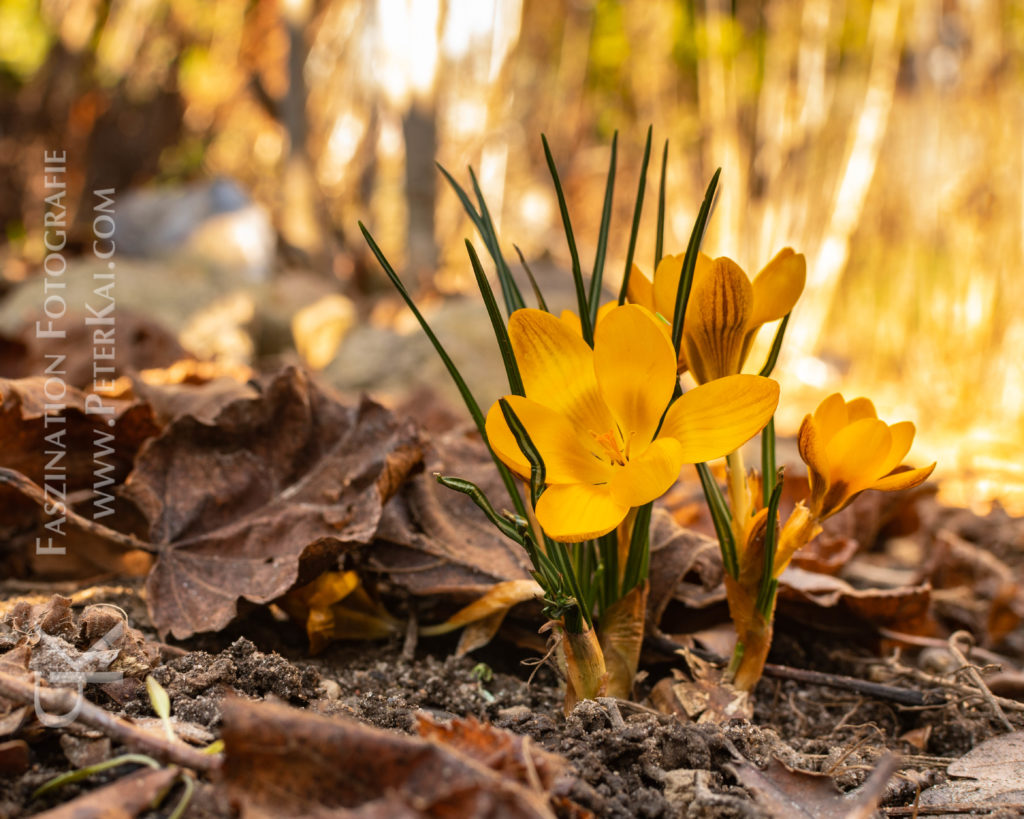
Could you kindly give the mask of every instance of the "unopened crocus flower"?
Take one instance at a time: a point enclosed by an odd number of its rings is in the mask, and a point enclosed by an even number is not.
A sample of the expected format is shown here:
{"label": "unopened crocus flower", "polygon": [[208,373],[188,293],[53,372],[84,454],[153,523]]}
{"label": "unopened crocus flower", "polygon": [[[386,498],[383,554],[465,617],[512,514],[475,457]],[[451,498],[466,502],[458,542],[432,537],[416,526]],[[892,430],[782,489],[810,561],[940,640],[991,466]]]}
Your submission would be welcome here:
{"label": "unopened crocus flower", "polygon": [[[758,330],[766,323],[780,319],[791,311],[804,287],[806,275],[806,258],[785,247],[751,280],[734,261],[726,257],[714,259],[702,253],[698,255],[683,327],[683,340],[678,363],[680,372],[689,369],[699,383],[739,373],[745,362]],[[651,281],[634,264],[629,281],[629,299],[672,321],[684,256],[680,255],[663,257]]]}
{"label": "unopened crocus flower", "polygon": [[[517,310],[509,320],[510,340],[527,396],[505,396],[544,461],[546,486],[535,509],[538,522],[550,537],[569,543],[606,535],[622,521],[630,510],[660,497],[676,480],[683,464],[712,460],[736,449],[765,426],[776,408],[780,390],[773,380],[751,375],[736,375],[692,390],[673,401],[676,379],[676,355],[657,318],[641,305],[622,305],[608,311],[596,327],[592,349],[568,323],[542,310]],[[496,402],[487,415],[486,430],[491,448],[515,473],[529,478],[530,468]]]}
{"label": "unopened crocus flower", "polygon": [[870,489],[890,491],[914,487],[927,480],[936,464],[916,469],[900,469],[900,465],[910,449],[915,433],[914,423],[906,421],[890,425],[879,420],[873,403],[868,398],[856,398],[848,402],[837,392],[824,399],[814,412],[803,419],[798,436],[799,451],[809,470],[810,494],[808,505],[810,516],[820,521],[842,510],[861,492]]}

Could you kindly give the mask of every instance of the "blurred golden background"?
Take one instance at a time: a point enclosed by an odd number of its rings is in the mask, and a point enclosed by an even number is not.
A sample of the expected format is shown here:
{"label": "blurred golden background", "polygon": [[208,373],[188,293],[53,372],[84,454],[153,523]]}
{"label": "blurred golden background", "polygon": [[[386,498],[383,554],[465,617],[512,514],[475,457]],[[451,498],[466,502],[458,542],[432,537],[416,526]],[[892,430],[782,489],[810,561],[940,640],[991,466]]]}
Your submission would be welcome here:
{"label": "blurred golden background", "polygon": [[6,290],[36,275],[43,256],[42,151],[60,147],[70,155],[68,200],[81,242],[87,230],[86,197],[97,187],[179,186],[219,178],[232,179],[267,211],[276,241],[274,269],[303,267],[357,300],[363,321],[394,321],[395,313],[365,306],[385,286],[354,225],[359,218],[427,301],[469,289],[473,280],[462,243],[473,229],[434,166],[435,159],[468,185],[467,164],[476,170],[510,259],[514,241],[528,258],[568,271],[568,255],[538,135],[546,133],[562,174],[585,267],[593,257],[612,134],[619,132],[619,163],[607,278],[620,280],[646,129],[653,124],[655,140],[637,262],[650,271],[662,140],[669,139],[666,252],[683,249],[705,186],[717,166],[724,168],[719,197],[704,248],[734,258],[752,275],[785,244],[807,254],[809,286],[795,312],[778,374],[785,388],[779,428],[791,431],[828,391],[872,396],[886,420],[916,420],[915,460],[937,459],[947,500],[982,505],[995,498],[1024,514],[1024,77],[1024,6],[1016,0],[703,0],[218,0],[0,0],[0,217],[6,239],[0,258]]}

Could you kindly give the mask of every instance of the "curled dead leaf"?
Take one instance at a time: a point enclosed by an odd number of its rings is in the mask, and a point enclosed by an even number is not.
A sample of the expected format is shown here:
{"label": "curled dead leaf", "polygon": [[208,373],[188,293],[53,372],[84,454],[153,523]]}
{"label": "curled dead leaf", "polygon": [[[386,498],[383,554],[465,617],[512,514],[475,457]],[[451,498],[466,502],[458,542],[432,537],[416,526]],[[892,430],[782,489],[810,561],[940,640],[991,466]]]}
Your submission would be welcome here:
{"label": "curled dead leaf", "polygon": [[358,407],[346,407],[315,385],[304,372],[290,367],[264,382],[257,397],[236,400],[224,407],[211,425],[185,415],[175,420],[141,452],[125,490],[149,522],[149,540],[160,555],[147,580],[148,603],[154,626],[179,638],[224,627],[235,615],[239,599],[265,604],[287,592],[304,574],[308,579],[331,567],[338,554],[369,542],[376,533],[385,501],[421,458],[420,441],[412,424],[399,422],[384,408],[365,398]]}

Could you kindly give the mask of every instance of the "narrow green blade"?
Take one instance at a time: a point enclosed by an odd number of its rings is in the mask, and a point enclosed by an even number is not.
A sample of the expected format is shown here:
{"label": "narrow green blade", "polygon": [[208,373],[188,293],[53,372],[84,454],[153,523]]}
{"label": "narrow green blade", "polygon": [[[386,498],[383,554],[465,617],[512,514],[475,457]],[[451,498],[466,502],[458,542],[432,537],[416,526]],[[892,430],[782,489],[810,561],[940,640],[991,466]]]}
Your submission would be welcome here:
{"label": "narrow green blade", "polygon": [[483,511],[488,520],[505,535],[516,542],[522,544],[523,538],[510,521],[498,514],[482,490],[472,482],[463,479],[441,475],[435,472],[434,476],[438,483],[450,489],[466,495]]}
{"label": "narrow green blade", "polygon": [[775,486],[774,482],[776,471],[776,440],[774,420],[774,415],[761,433],[761,467],[763,504],[768,507]]}
{"label": "narrow green blade", "polygon": [[538,304],[538,308],[546,312],[550,312],[532,271],[518,245],[513,245],[530,282],[531,287]]}
{"label": "narrow green blade", "polygon": [[619,574],[617,532],[613,531],[601,537],[598,541],[598,548],[601,555],[601,562],[604,568],[603,573],[603,583],[604,589],[602,595],[605,607],[612,605],[619,597],[618,578]]}
{"label": "narrow green blade", "polygon": [[589,293],[590,318],[592,326],[596,326],[608,239],[613,201],[617,158],[617,146],[618,132],[616,131],[613,137],[610,162],[607,178],[598,241]]}
{"label": "narrow green blade", "polygon": [[[501,251],[496,229],[474,171],[470,166],[469,171],[474,191],[480,209],[481,219],[486,230],[483,236],[495,263],[503,294],[507,294],[507,302],[517,309],[525,308],[525,302]],[[509,316],[514,309],[509,307]]]}
{"label": "narrow green blade", "polygon": [[572,272],[576,291],[578,308],[583,338],[589,346],[593,346],[593,325],[591,321],[587,295],[583,281],[578,252],[563,190],[550,148],[547,141],[546,136],[542,135],[542,142],[548,167],[552,177],[558,200],[565,233],[572,261]]}
{"label": "narrow green blade", "polygon": [[776,365],[791,314],[787,313],[783,318],[777,330],[767,359],[759,374],[766,377],[770,375]]}
{"label": "narrow green blade", "polygon": [[639,179],[630,237],[623,279],[617,302],[621,305],[625,303],[632,269],[641,218],[648,166],[651,152],[653,127],[649,125],[646,140]]}
{"label": "narrow green blade", "polygon": [[696,263],[710,214],[721,171],[719,167],[713,176],[709,184],[692,231],[684,258],[674,311],[672,329],[673,344],[678,356],[681,348],[684,318],[692,284]]}
{"label": "narrow green blade", "polygon": [[[361,220],[358,224],[364,237],[385,273],[414,315],[436,351],[456,386],[483,440],[487,443],[487,437],[483,413],[458,369],[418,308],[399,277]],[[525,517],[525,507],[512,474],[491,449],[492,457],[516,510]]]}
{"label": "narrow green blade", "polygon": [[621,592],[620,596],[624,596],[645,578],[645,570],[648,565],[649,539],[650,525],[653,503],[648,503],[638,509],[634,524]]}
{"label": "narrow green blade", "polygon": [[511,345],[506,325],[501,315],[492,290],[475,249],[470,241],[465,242],[474,272],[475,277],[492,324],[492,329],[499,347],[508,378],[510,390],[513,394],[523,396],[525,392],[518,366]]}
{"label": "narrow green blade", "polygon": [[738,577],[738,558],[731,523],[731,513],[718,485],[706,463],[698,463],[696,467],[711,514],[722,553],[724,566],[733,578]]}
{"label": "narrow green blade", "polygon": [[655,271],[663,256],[665,211],[666,205],[666,187],[668,151],[669,143],[666,139],[663,149],[662,162],[659,187],[658,205],[656,229],[656,242],[654,266]]}
{"label": "narrow green blade", "polygon": [[522,297],[510,275],[506,278],[502,276],[500,272],[503,266],[507,270],[497,244],[496,236],[493,236],[493,227],[488,213],[486,219],[483,213],[478,212],[466,192],[443,166],[437,164],[438,168],[453,189],[484,242],[499,271],[499,281],[501,285],[507,313],[507,316],[524,305]]}
{"label": "narrow green blade", "polygon": [[759,584],[756,605],[759,612],[767,618],[773,598],[775,583],[773,576],[774,564],[778,538],[778,509],[783,487],[783,469],[778,474],[772,476],[775,484],[768,506],[767,530],[765,540],[764,558],[762,576]]}
{"label": "narrow green blade", "polygon": [[546,469],[541,455],[533,443],[527,431],[506,399],[502,397],[499,401],[501,411],[515,439],[517,444],[531,466],[531,498],[534,508],[544,488],[546,473]]}

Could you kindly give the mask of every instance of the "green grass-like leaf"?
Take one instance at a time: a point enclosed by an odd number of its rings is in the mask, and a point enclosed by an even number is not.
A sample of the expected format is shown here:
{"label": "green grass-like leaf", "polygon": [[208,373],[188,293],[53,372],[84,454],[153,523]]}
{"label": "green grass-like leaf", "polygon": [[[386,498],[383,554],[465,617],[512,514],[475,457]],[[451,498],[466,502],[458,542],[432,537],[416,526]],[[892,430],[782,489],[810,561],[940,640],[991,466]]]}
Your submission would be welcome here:
{"label": "green grass-like leaf", "polygon": [[538,285],[532,270],[527,262],[523,253],[517,244],[513,246],[517,253],[521,263],[526,273],[539,308],[545,312],[550,312],[542,293]]}
{"label": "green grass-like leaf", "polygon": [[618,133],[615,132],[612,143],[610,163],[606,183],[600,227],[593,271],[590,283],[589,298],[590,319],[592,325],[596,327],[607,247],[613,201],[617,158],[617,145]]}
{"label": "green grass-like leaf", "polygon": [[[364,237],[385,273],[414,315],[436,351],[454,382],[482,438],[487,441],[484,416],[476,400],[458,369],[418,308],[399,277],[363,223],[359,222],[359,227]],[[523,501],[510,471],[491,450],[492,457],[516,510],[525,517],[526,513]]]}
{"label": "green grass-like leaf", "polygon": [[774,599],[774,593],[777,583],[773,577],[774,563],[778,540],[778,507],[780,502],[783,486],[783,473],[781,469],[777,475],[773,475],[774,487],[768,505],[767,529],[765,539],[764,559],[762,575],[760,580],[756,605],[757,609],[765,619],[769,619]]}
{"label": "green grass-like leaf", "polygon": [[721,172],[720,167],[712,177],[695,221],[684,258],[674,309],[672,332],[673,345],[678,356],[681,346],[685,312],[690,294],[697,259],[703,239]]}
{"label": "green grass-like leaf", "polygon": [[493,224],[482,197],[476,184],[475,175],[470,171],[481,205],[481,211],[478,211],[465,191],[444,167],[437,163],[438,168],[456,194],[465,211],[473,223],[488,249],[489,253],[495,261],[506,309],[508,315],[526,305],[502,256]]}
{"label": "green grass-like leaf", "polygon": [[656,228],[656,237],[654,271],[663,257],[665,212],[666,206],[666,191],[667,171],[668,151],[669,143],[667,139],[663,146],[662,162],[659,185],[658,206]]}
{"label": "green grass-like leaf", "polygon": [[531,466],[531,499],[534,509],[544,489],[546,475],[546,469],[541,454],[532,441],[528,432],[506,399],[502,397],[499,401],[500,409],[521,451]]}
{"label": "green grass-like leaf", "polygon": [[579,256],[564,193],[557,170],[546,136],[542,135],[542,142],[548,167],[552,178],[558,200],[563,226],[571,257],[573,278],[576,291],[578,311],[581,323],[582,335],[589,346],[593,347],[593,324],[591,320],[586,290],[583,282]]}
{"label": "green grass-like leaf", "polygon": [[493,332],[497,341],[507,376],[511,393],[522,396],[526,394],[515,356],[512,349],[506,325],[501,315],[492,290],[475,249],[470,241],[466,240],[466,246],[474,272],[477,284],[483,298],[491,323]]}
{"label": "green grass-like leaf", "polygon": [[87,767],[65,773],[50,780],[35,790],[29,799],[35,799],[65,785],[83,780],[95,774],[126,764],[133,764],[144,765],[155,770],[161,767],[160,763],[151,757],[140,754],[124,754]]}
{"label": "green grass-like leaf", "polygon": [[481,220],[486,230],[485,240],[496,266],[499,282],[502,288],[503,294],[507,293],[507,305],[509,305],[509,315],[516,309],[520,309],[526,306],[524,300],[501,251],[497,231],[473,169],[469,167],[469,171],[474,191],[480,210]]}
{"label": "green grass-like leaf", "polygon": [[518,543],[523,544],[523,536],[512,522],[498,514],[483,491],[475,484],[467,480],[435,473],[434,476],[438,483],[449,489],[459,492],[469,497],[483,512],[490,522],[506,536]]}
{"label": "green grass-like leaf", "polygon": [[649,565],[649,541],[650,525],[653,502],[638,508],[632,531],[630,546],[626,564],[620,596],[624,596],[644,579]]}
{"label": "green grass-like leaf", "polygon": [[639,178],[637,194],[634,208],[633,217],[623,279],[618,298],[618,305],[624,304],[627,296],[629,280],[631,275],[642,212],[648,166],[651,152],[653,127],[649,126],[647,134]]}
{"label": "green grass-like leaf", "polygon": [[738,556],[731,523],[731,513],[719,487],[706,463],[698,463],[696,467],[709,508],[722,554],[724,566],[733,578],[738,577]]}
{"label": "green grass-like leaf", "polygon": [[758,374],[765,377],[770,376],[777,363],[786,330],[791,314],[787,313],[783,318],[777,330],[768,356],[764,365]]}
{"label": "green grass-like leaf", "polygon": [[772,494],[775,489],[776,463],[776,441],[774,419],[774,415],[761,433],[761,458],[762,492],[763,502],[765,506],[769,505]]}

